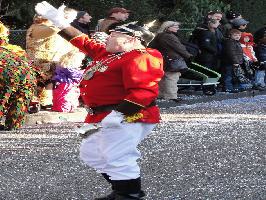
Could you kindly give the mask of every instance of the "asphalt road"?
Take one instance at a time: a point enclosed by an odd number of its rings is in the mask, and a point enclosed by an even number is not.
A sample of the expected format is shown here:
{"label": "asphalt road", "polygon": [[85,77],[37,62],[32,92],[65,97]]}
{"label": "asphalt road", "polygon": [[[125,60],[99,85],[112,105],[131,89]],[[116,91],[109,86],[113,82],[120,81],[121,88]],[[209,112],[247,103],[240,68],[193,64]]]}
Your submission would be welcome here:
{"label": "asphalt road", "polygon": [[[142,157],[140,164],[142,168],[143,188],[147,192],[146,200],[192,200],[196,199],[205,200],[236,200],[266,200],[266,95],[252,97],[187,105],[183,105],[173,108],[162,108],[162,121],[148,138],[143,141],[140,146]],[[75,123],[65,122],[60,124],[43,124],[25,127],[17,132],[0,132],[0,200],[92,200],[96,197],[110,191],[108,184],[93,170],[82,164],[79,158],[79,144],[81,140],[73,130]]]}

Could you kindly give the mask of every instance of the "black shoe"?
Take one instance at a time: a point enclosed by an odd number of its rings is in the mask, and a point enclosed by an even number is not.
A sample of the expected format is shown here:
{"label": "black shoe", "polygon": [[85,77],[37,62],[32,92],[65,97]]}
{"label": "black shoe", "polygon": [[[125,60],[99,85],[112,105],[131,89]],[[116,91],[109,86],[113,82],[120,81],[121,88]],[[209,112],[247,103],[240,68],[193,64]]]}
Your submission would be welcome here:
{"label": "black shoe", "polygon": [[1,124],[0,127],[0,131],[13,131],[17,129],[15,128],[13,128],[7,127]]}
{"label": "black shoe", "polygon": [[40,105],[40,109],[43,110],[51,110],[51,109],[53,105]]}
{"label": "black shoe", "polygon": [[114,191],[113,190],[110,194],[104,197],[95,198],[95,200],[115,200],[116,196],[116,192]]}
{"label": "black shoe", "polygon": [[240,91],[237,89],[227,89],[225,90],[224,91],[224,92],[231,93],[238,93]]}
{"label": "black shoe", "polygon": [[263,87],[259,85],[260,86],[255,86],[254,89],[261,91],[265,91],[266,89],[266,87]]}
{"label": "black shoe", "polygon": [[252,91],[253,88],[251,87],[248,87],[244,88],[240,88],[239,91],[242,92],[248,91]]}
{"label": "black shoe", "polygon": [[142,191],[138,192],[140,193],[134,194],[116,194],[116,195],[114,200],[142,200],[145,195],[146,194]]}
{"label": "black shoe", "polygon": [[175,102],[178,103],[182,101],[182,98],[180,97],[175,98],[177,99],[170,99],[170,100]]}
{"label": "black shoe", "polygon": [[5,130],[5,126],[2,124],[0,124],[0,131]]}

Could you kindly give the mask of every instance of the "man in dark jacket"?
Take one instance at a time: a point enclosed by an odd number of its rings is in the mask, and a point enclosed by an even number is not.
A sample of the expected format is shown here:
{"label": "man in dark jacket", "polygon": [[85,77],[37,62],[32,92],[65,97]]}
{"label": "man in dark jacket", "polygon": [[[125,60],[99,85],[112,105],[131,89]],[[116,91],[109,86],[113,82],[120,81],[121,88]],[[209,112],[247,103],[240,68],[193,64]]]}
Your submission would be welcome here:
{"label": "man in dark jacket", "polygon": [[92,18],[87,12],[83,11],[79,11],[77,14],[77,15],[76,19],[72,22],[71,21],[71,25],[83,33],[88,35],[89,33],[89,23],[91,22],[91,18]]}
{"label": "man in dark jacket", "polygon": [[196,28],[193,33],[194,35],[194,41],[199,47],[201,52],[196,58],[196,62],[210,69],[217,70],[217,52],[218,54],[217,39],[215,33],[215,31],[220,23],[217,20],[213,19],[208,19],[208,23]]}
{"label": "man in dark jacket", "polygon": [[259,69],[256,70],[255,74],[255,78],[256,88],[262,91],[262,90],[266,90],[265,76],[266,68],[266,26],[265,26],[258,31],[256,37],[257,45],[255,49],[257,59],[258,59],[260,65]]}
{"label": "man in dark jacket", "polygon": [[[203,18],[203,23],[200,24],[196,26],[196,27],[192,34],[191,38],[191,42],[197,44],[198,46],[198,42],[197,39],[202,37],[202,31],[210,29],[209,28],[209,22],[212,20],[214,20],[218,22],[219,23],[218,25],[213,32],[214,32],[214,34],[210,34],[215,36],[215,38],[212,37],[211,41],[215,41],[216,49],[215,47],[215,52],[216,56],[215,63],[211,63],[213,62],[211,60],[210,68],[214,69],[215,71],[220,72],[220,58],[222,50],[222,42],[224,37],[222,31],[222,27],[220,23],[221,19],[222,21],[223,13],[220,11],[216,11],[218,10],[214,11],[211,11],[207,13],[206,17]],[[202,61],[204,62],[200,64],[206,64],[205,61]],[[206,59],[207,58],[203,59],[204,60]]]}

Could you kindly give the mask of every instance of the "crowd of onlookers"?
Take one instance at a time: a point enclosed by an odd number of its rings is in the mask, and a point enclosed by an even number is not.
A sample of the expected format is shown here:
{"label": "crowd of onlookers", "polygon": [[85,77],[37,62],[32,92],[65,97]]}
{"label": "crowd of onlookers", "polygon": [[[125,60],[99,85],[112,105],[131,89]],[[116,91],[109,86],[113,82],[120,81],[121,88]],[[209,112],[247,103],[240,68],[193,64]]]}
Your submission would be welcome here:
{"label": "crowd of onlookers", "polygon": [[[189,65],[192,61],[219,73],[223,76],[220,79],[219,89],[225,92],[234,93],[252,89],[265,90],[265,38],[263,34],[259,33],[265,31],[265,27],[255,33],[255,40],[252,33],[245,32],[249,23],[240,13],[229,11],[225,14],[219,11],[210,11],[194,29],[188,41],[184,42],[184,38],[180,38],[178,32],[181,23],[176,21],[166,21],[160,22],[160,25],[155,33],[155,39],[151,42],[150,47],[158,49],[163,55],[165,60],[173,60],[182,67]],[[86,11],[78,11],[76,19],[70,24],[85,34],[89,34],[100,42],[104,42],[108,35],[110,30],[126,22],[130,15],[131,11],[124,8],[117,7],[109,10],[105,18],[98,20],[97,26],[93,29],[90,25],[91,17]],[[179,101],[177,83],[179,79],[186,72],[183,70],[170,70],[165,62],[165,75],[159,85],[160,87],[159,98],[169,100]],[[49,70],[50,72],[49,80],[53,80],[51,73],[58,78],[58,74],[54,71],[60,67],[53,65],[58,65],[60,54],[65,54],[72,48],[73,54],[80,54],[71,47],[56,34],[57,30],[53,32],[54,38],[52,42],[49,46],[53,46],[56,55],[49,55],[54,58],[46,59],[51,66]],[[46,81],[45,88],[42,93],[46,100],[41,101],[43,107],[53,104],[59,100],[52,93],[56,91],[55,83]],[[83,68],[92,60],[84,55],[86,58],[79,57],[79,64],[83,58]],[[65,8],[66,17],[77,11],[69,8]],[[73,110],[69,104],[68,109],[52,109],[56,111],[69,111]],[[73,63],[74,67],[69,66],[73,73],[81,73],[77,71],[73,72],[73,68],[78,69],[78,64]],[[28,36],[27,41],[27,51],[31,51],[29,46],[30,40]],[[35,63],[40,58],[36,58],[36,51],[32,57]],[[50,22],[42,18],[41,24]],[[194,45],[192,50],[190,45]],[[36,26],[35,22],[32,26]],[[45,40],[49,37],[45,36]],[[47,40],[43,43],[47,44]],[[64,59],[69,59],[65,56]],[[41,17],[36,16],[37,19]]]}
{"label": "crowd of onlookers", "polygon": [[[158,49],[163,55],[165,62],[164,70],[165,74],[159,84],[159,98],[179,102],[177,82],[188,69],[192,62],[197,63],[213,71],[220,73],[221,77],[219,87],[223,92],[234,93],[252,89],[256,89],[262,91],[266,89],[265,84],[266,56],[266,26],[262,27],[253,34],[245,31],[249,23],[240,13],[229,11],[225,14],[219,11],[210,11],[194,29],[188,41],[184,41],[178,34],[180,28],[181,22],[175,21],[170,21],[156,22],[160,23],[156,32],[154,32],[154,38],[149,47]],[[54,111],[67,112],[71,112],[82,102],[79,98],[80,94],[78,87],[83,71],[92,60],[57,34],[60,30],[53,25],[50,21],[35,14],[32,25],[28,28],[26,38],[26,52],[32,65],[37,66],[38,69],[36,73],[37,81],[36,91],[29,112],[38,112],[36,105],[40,104],[43,109],[49,108]],[[93,29],[90,25],[91,17],[89,13],[85,11],[77,11],[73,9],[65,7],[64,10],[66,21],[71,21],[71,25],[83,33],[89,35],[99,42],[104,42],[113,28],[125,23],[129,18],[131,11],[124,8],[116,7],[109,10],[105,18],[98,20],[97,26]],[[73,22],[73,16],[77,16]]]}
{"label": "crowd of onlookers", "polygon": [[[160,22],[154,39],[149,46],[158,49],[163,55],[165,60],[168,60],[182,68],[189,66],[191,62],[195,62],[221,74],[219,87],[222,91],[232,93],[253,89],[265,90],[265,35],[257,32],[265,31],[265,27],[255,33],[255,41],[252,33],[245,32],[249,22],[245,19],[238,12],[229,11],[225,14],[219,11],[210,11],[194,29],[188,41],[184,42],[184,38],[180,38],[178,32],[181,23],[176,21],[166,21]],[[43,19],[39,16],[35,16],[33,25],[27,30],[26,50],[36,65],[41,65],[46,78],[39,85],[43,84],[42,91],[39,91],[42,107],[44,108],[50,105],[57,105],[59,100],[65,106],[53,106],[51,110],[68,112],[73,110],[78,104],[67,103],[66,96],[74,96],[78,95],[70,94],[77,91],[69,88],[77,87],[78,83],[78,78],[74,80],[72,74],[81,74],[80,68],[84,69],[91,60],[76,49],[57,35],[58,30],[50,25],[48,20]],[[89,35],[100,42],[104,42],[108,35],[110,30],[126,22],[130,15],[131,11],[124,8],[116,7],[109,10],[105,18],[98,20],[97,26],[93,28],[89,25],[92,17],[85,11],[76,11],[70,8],[65,8],[65,15],[66,19],[73,14],[77,13],[77,18],[70,24],[85,34]],[[174,69],[170,69],[165,61],[165,74],[159,85],[159,98],[170,100],[179,101],[177,83],[179,79],[186,70]],[[68,60],[69,66],[62,65],[63,59]],[[68,77],[64,81],[58,82],[60,76]],[[58,91],[58,88],[67,89],[67,91]],[[45,45],[45,51],[43,50],[42,45]],[[62,83],[65,87],[59,87]],[[190,45],[194,45],[192,50]]]}
{"label": "crowd of onlookers", "polygon": [[[175,64],[183,69],[186,64],[192,67],[191,62],[195,62],[204,67],[206,67],[212,71],[220,73],[221,77],[219,81],[218,89],[227,93],[235,93],[253,89],[261,91],[266,90],[265,84],[266,56],[266,29],[265,25],[253,34],[245,31],[249,23],[240,13],[229,11],[225,14],[219,11],[210,11],[195,28],[189,38],[188,42],[179,37],[178,31],[181,23],[176,21],[164,21],[159,28],[154,39],[151,43],[150,46],[159,50],[163,55],[166,61],[171,60],[171,62],[165,62],[165,75],[159,84],[160,88],[159,98],[168,99],[179,102],[180,100],[177,95],[178,91],[177,83],[180,77],[186,73],[179,69],[173,68],[171,63]],[[205,90],[204,94],[214,94],[211,86],[209,91]],[[194,88],[199,90],[199,85]],[[189,79],[193,80],[193,74]],[[201,73],[205,71],[202,69]]]}
{"label": "crowd of onlookers", "polygon": [[201,53],[194,59],[198,63],[222,74],[221,85],[224,92],[237,92],[252,89],[265,90],[265,72],[266,66],[265,62],[266,32],[265,27],[255,32],[254,37],[252,33],[246,32],[246,29],[249,23],[246,19],[243,18],[241,14],[232,11],[228,11],[225,16],[226,24],[223,18],[224,16],[222,12],[216,11],[210,11],[204,20],[204,22],[196,27],[192,34],[191,41],[199,46]]}
{"label": "crowd of onlookers", "polygon": [[[182,65],[184,59],[188,65],[193,61],[213,71],[220,73],[221,77],[219,81],[218,89],[224,92],[233,93],[254,89],[262,91],[266,90],[265,84],[266,56],[266,29],[265,25],[253,34],[245,31],[250,22],[245,19],[238,12],[229,11],[225,14],[219,11],[210,11],[196,27],[192,32],[188,42],[182,42],[182,38],[179,37],[178,32],[180,26],[180,22],[174,21],[169,21],[163,22],[150,46],[159,50],[164,56],[165,60],[173,59],[177,65]],[[160,83],[160,97],[164,99],[170,99],[178,102],[180,100],[177,95],[178,90],[176,83],[183,74],[179,69],[174,70],[165,63],[165,74]],[[205,94],[213,94],[212,88],[209,92],[205,90]],[[193,45],[194,50],[190,47]],[[196,86],[197,90],[200,87]]]}

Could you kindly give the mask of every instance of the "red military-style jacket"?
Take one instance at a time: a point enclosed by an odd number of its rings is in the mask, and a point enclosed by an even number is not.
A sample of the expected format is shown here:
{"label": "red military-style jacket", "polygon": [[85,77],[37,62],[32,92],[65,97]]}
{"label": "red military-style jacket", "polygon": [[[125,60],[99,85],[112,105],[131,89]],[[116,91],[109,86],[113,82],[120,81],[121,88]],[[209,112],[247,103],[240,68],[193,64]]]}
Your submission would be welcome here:
{"label": "red military-style jacket", "polygon": [[[146,48],[148,49],[133,50],[129,52],[125,52],[114,54],[107,52],[105,48],[105,45],[97,42],[86,35],[82,34],[70,39],[70,42],[79,49],[93,59],[93,63],[85,70],[80,86],[81,94],[83,100],[86,106],[91,107],[95,107],[107,105],[120,104],[123,100],[139,106],[141,109],[137,112],[142,114],[140,119],[136,121],[147,123],[158,123],[160,118],[158,106],[154,105],[150,106],[155,100],[158,95],[158,83],[163,75],[163,60],[160,52],[154,49]],[[110,111],[96,114],[89,113],[86,118],[85,122],[90,123],[100,122]]]}

